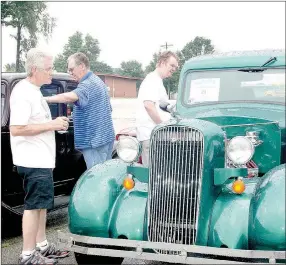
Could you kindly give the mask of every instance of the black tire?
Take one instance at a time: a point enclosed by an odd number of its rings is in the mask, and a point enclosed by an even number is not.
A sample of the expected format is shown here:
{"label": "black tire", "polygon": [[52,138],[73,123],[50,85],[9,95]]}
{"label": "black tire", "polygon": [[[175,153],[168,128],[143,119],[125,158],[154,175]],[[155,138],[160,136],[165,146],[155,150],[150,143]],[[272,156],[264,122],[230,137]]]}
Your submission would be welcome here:
{"label": "black tire", "polygon": [[81,265],[86,264],[95,264],[93,265],[102,264],[118,264],[118,265],[122,264],[124,258],[116,257],[99,256],[93,255],[89,255],[78,253],[74,253],[77,264]]}

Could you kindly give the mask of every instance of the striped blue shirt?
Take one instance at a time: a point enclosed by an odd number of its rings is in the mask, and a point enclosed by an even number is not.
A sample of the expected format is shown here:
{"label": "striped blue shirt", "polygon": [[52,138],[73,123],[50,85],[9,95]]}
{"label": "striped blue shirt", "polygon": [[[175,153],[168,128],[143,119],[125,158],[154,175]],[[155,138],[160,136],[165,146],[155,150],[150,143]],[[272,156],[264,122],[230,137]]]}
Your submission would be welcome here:
{"label": "striped blue shirt", "polygon": [[91,72],[88,72],[80,81],[77,87],[73,92],[76,93],[79,99],[75,103],[73,110],[74,131],[75,143],[75,148],[80,149],[91,148],[95,148],[109,143],[115,139],[115,134],[112,119],[112,108],[111,106],[107,88],[104,82],[97,76]]}

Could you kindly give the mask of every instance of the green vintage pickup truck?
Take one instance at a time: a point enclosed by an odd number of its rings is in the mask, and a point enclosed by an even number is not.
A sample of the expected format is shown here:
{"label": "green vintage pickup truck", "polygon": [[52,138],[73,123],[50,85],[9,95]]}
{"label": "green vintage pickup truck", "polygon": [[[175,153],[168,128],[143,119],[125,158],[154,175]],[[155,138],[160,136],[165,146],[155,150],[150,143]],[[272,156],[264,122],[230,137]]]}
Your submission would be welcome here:
{"label": "green vintage pickup truck", "polygon": [[136,162],[142,148],[136,138],[127,136],[120,138],[117,148],[120,159],[108,161],[85,172],[78,181],[72,193],[69,206],[69,227],[70,233],[58,232],[59,246],[68,248],[75,253],[78,264],[121,264],[124,257],[178,263],[235,263],[239,262],[272,263],[284,263],[286,246],[285,239],[285,165],[286,161],[285,100],[285,51],[276,50],[236,52],[208,55],[193,58],[186,62],[181,70],[176,110],[166,104],[162,108],[172,113],[172,119],[158,126],[153,130],[150,141],[150,167],[146,168]]}

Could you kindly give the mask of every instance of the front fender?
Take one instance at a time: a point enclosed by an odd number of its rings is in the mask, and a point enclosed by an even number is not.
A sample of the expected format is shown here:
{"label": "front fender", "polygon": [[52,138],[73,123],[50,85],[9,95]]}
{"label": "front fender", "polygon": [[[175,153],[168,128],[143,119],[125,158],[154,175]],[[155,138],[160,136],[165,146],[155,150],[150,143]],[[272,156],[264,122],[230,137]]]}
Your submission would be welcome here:
{"label": "front fender", "polygon": [[82,175],[75,186],[70,198],[69,209],[69,228],[72,233],[82,235],[105,237],[109,237],[108,225],[112,209],[115,202],[122,189],[122,183],[127,171],[128,164],[118,159],[112,159],[114,160],[109,160],[102,164],[97,165],[86,171]]}
{"label": "front fender", "polygon": [[246,185],[246,189],[244,193],[240,195],[239,194],[235,194],[231,191],[226,189],[222,191],[215,202],[212,213],[210,226],[209,233],[208,246],[215,247],[227,247],[233,249],[248,249],[248,232],[249,210],[251,198],[258,181],[258,178],[254,178],[252,179],[244,179]]}
{"label": "front fender", "polygon": [[118,197],[114,205],[110,222],[109,226],[110,232],[110,237],[115,238],[127,238],[133,240],[144,240],[146,237],[146,206],[148,193],[147,192],[147,183],[142,183],[135,179],[135,188],[129,191],[123,189]]}
{"label": "front fender", "polygon": [[249,248],[257,250],[286,250],[285,221],[285,176],[286,170],[285,163],[279,166],[274,168],[262,177],[260,182],[256,189],[251,202],[250,212],[249,233]]}

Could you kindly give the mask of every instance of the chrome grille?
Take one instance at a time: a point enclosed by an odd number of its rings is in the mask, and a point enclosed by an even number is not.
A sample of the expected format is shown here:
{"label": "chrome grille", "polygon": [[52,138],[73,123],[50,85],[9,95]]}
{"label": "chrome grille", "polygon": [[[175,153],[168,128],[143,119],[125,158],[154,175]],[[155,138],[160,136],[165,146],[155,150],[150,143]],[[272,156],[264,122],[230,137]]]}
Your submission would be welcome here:
{"label": "chrome grille", "polygon": [[155,242],[162,242],[186,244],[194,244],[196,239],[196,235],[200,192],[200,188],[202,173],[203,151],[203,136],[201,132],[195,129],[187,127],[169,126],[162,128],[155,132],[150,142],[150,160],[149,184],[148,207],[148,236],[150,241]]}

